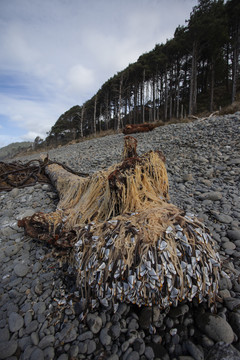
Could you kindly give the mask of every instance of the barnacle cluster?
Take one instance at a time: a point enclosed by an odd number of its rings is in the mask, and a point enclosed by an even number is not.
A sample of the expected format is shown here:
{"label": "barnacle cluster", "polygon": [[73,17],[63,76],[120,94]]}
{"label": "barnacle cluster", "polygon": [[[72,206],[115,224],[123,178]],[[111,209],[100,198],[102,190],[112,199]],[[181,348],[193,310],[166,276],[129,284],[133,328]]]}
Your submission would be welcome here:
{"label": "barnacle cluster", "polygon": [[[162,230],[164,215],[157,207],[145,211],[114,218],[99,226],[93,223],[87,224],[82,231],[75,245],[75,266],[78,272],[78,286],[81,290],[83,297],[89,299],[94,309],[97,297],[103,305],[107,306],[112,302],[116,308],[119,301],[148,306],[159,305],[162,309],[172,305],[176,306],[178,302],[186,299],[190,301],[196,296],[200,303],[204,297],[208,297],[209,303],[214,301],[218,286],[218,276],[220,260],[218,255],[214,250],[214,243],[205,226],[191,213],[179,214],[171,220],[171,224]],[[175,209],[170,205],[165,208],[167,215]],[[152,232],[151,226],[158,230]],[[149,223],[154,217],[154,224]]]}

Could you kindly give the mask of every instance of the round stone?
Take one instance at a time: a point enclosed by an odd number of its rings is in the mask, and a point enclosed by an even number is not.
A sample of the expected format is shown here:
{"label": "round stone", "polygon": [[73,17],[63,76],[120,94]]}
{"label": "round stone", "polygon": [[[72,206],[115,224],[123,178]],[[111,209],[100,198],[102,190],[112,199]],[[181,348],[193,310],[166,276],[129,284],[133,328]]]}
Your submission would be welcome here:
{"label": "round stone", "polygon": [[153,360],[155,355],[154,356],[154,352],[153,349],[149,346],[148,345],[145,349],[145,352],[144,353],[147,359],[149,360]]}
{"label": "round stone", "polygon": [[102,321],[101,317],[100,317],[95,314],[93,314],[89,313],[87,316],[87,323],[89,328],[92,332],[93,334],[97,334],[101,329],[102,325]]}
{"label": "round stone", "polygon": [[52,335],[47,335],[41,339],[38,345],[40,347],[38,348],[44,349],[50,346],[52,346],[55,340],[55,337]]}
{"label": "round stone", "polygon": [[5,254],[10,257],[15,255],[19,252],[20,248],[21,247],[17,244],[15,245],[11,245],[6,247],[6,249],[4,249]]}
{"label": "round stone", "polygon": [[12,312],[10,315],[8,320],[9,328],[11,332],[15,332],[22,328],[24,323],[24,320],[22,316],[15,312]]}
{"label": "round stone", "polygon": [[97,346],[95,341],[93,340],[88,340],[87,347],[87,354],[91,354],[96,350],[96,346]]}
{"label": "round stone", "polygon": [[226,224],[230,224],[233,220],[233,218],[231,216],[223,214],[215,214],[214,217],[220,222]]}
{"label": "round stone", "polygon": [[127,356],[126,360],[139,360],[140,358],[139,353],[135,351],[133,351]]}
{"label": "round stone", "polygon": [[240,229],[236,230],[229,230],[227,231],[227,235],[229,239],[234,241],[239,240],[240,240]]}
{"label": "round stone", "polygon": [[30,359],[31,360],[44,360],[44,354],[42,350],[38,348],[35,348],[31,354]]}
{"label": "round stone", "polygon": [[11,356],[16,352],[17,348],[17,341],[13,340],[9,341],[1,341],[0,344],[0,359],[5,359]]}
{"label": "round stone", "polygon": [[100,332],[100,342],[101,342],[103,346],[107,346],[111,344],[111,338],[108,334],[108,328],[103,328]]}
{"label": "round stone", "polygon": [[206,200],[217,201],[222,199],[222,194],[219,192],[211,191],[213,192],[207,192],[200,195],[200,199],[202,200]]}
{"label": "round stone", "polygon": [[29,271],[29,267],[27,265],[23,264],[17,264],[16,266],[15,264],[14,270],[15,274],[19,277],[23,277],[26,276]]}
{"label": "round stone", "polygon": [[216,342],[223,341],[226,343],[232,343],[234,339],[234,333],[231,327],[226,320],[217,315],[206,313],[198,316],[196,320],[197,326],[208,336]]}
{"label": "round stone", "polygon": [[226,243],[225,241],[222,245],[223,248],[227,250],[235,250],[236,246],[233,242],[227,241]]}

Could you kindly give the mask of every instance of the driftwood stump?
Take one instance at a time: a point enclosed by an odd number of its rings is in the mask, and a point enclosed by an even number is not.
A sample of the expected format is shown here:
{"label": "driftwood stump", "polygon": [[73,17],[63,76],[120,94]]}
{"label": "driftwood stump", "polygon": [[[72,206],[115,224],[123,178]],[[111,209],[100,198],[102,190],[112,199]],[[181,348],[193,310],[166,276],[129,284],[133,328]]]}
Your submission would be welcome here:
{"label": "driftwood stump", "polygon": [[95,307],[98,299],[106,307],[112,302],[117,309],[117,304],[121,301],[151,306],[155,304],[162,308],[173,305],[185,299],[190,301],[196,296],[200,303],[206,297],[209,303],[213,302],[217,293],[220,264],[219,256],[214,249],[215,244],[205,226],[191,213],[186,213],[169,202],[167,173],[165,166],[165,156],[159,151],[151,151],[141,156],[137,156],[134,138],[125,140],[125,159],[122,163],[115,165],[104,171],[97,172],[90,177],[84,178],[70,173],[59,165],[53,164],[46,167],[46,172],[58,191],[60,200],[56,212],[48,214],[38,213],[19,222],[19,226],[23,226],[27,234],[41,240],[46,241],[59,248],[65,249],[69,262],[76,268],[78,286],[83,298],[85,298]]}

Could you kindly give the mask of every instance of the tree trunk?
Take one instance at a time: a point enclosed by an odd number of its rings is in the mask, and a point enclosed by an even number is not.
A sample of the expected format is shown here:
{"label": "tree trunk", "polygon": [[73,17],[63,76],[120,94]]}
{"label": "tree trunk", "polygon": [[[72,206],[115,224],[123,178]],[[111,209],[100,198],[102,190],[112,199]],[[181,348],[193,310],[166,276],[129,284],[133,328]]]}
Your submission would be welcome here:
{"label": "tree trunk", "polygon": [[178,120],[179,116],[179,110],[180,94],[180,76],[178,76],[177,81],[177,89],[176,104],[176,117]]}
{"label": "tree trunk", "polygon": [[235,45],[233,51],[232,69],[232,103],[236,100],[236,96],[237,78],[237,74],[238,56],[238,52],[237,45]]}
{"label": "tree trunk", "polygon": [[181,104],[181,113],[180,118],[183,119],[183,112],[184,108],[183,110],[183,104]]}
{"label": "tree trunk", "polygon": [[144,124],[145,120],[145,93],[144,95],[145,89],[145,68],[143,71],[143,75],[142,90],[142,121]]}
{"label": "tree trunk", "polygon": [[153,94],[152,99],[153,103],[152,112],[152,121],[155,121],[156,120],[156,116],[155,111],[156,113],[155,95],[155,75],[153,75],[152,86],[152,96]]}
{"label": "tree trunk", "polygon": [[168,104],[168,89],[167,74],[167,68],[166,66],[165,73],[165,96],[164,111],[164,118],[165,122],[167,120]]}
{"label": "tree trunk", "polygon": [[189,115],[191,115],[196,112],[196,108],[197,92],[197,44],[195,40],[193,44],[192,57],[191,76],[190,81],[190,85],[189,104]]}
{"label": "tree trunk", "polygon": [[82,139],[83,135],[83,128],[84,116],[85,104],[83,104],[82,107],[81,111],[80,124],[80,136]]}
{"label": "tree trunk", "polygon": [[121,114],[122,98],[122,90],[123,78],[121,75],[119,86],[119,93],[118,106],[117,125],[117,132],[119,132],[121,124]]}
{"label": "tree trunk", "polygon": [[108,94],[106,95],[105,106],[105,130],[108,130],[109,116],[109,107],[108,98]]}
{"label": "tree trunk", "polygon": [[97,95],[95,95],[94,106],[94,110],[93,125],[93,133],[95,137],[96,135],[96,111],[97,99]]}
{"label": "tree trunk", "polygon": [[215,74],[214,63],[212,60],[211,67],[211,75],[210,92],[210,112],[214,111],[213,110],[214,94],[214,90]]}

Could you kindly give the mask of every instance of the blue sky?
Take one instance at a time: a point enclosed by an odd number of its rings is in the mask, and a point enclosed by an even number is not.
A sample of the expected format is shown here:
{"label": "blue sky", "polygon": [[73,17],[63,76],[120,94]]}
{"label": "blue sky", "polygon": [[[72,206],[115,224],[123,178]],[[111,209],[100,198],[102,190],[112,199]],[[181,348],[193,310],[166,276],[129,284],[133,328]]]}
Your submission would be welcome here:
{"label": "blue sky", "polygon": [[61,114],[76,104],[80,105],[95,94],[104,82],[116,73],[137,60],[142,53],[149,51],[158,43],[164,42],[172,37],[177,26],[184,24],[197,0],[50,0],[0,0],[0,148],[15,141],[33,141],[38,135],[43,139]]}

